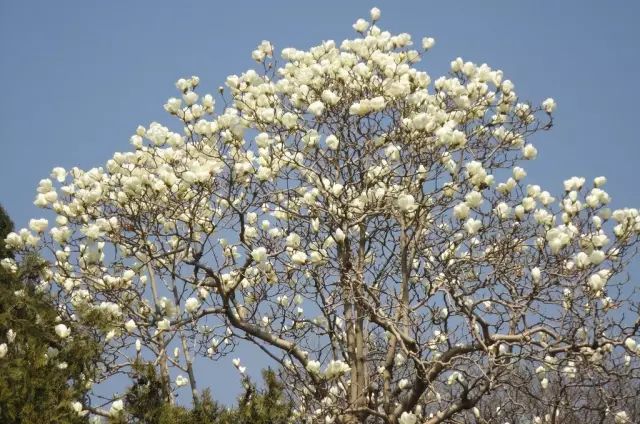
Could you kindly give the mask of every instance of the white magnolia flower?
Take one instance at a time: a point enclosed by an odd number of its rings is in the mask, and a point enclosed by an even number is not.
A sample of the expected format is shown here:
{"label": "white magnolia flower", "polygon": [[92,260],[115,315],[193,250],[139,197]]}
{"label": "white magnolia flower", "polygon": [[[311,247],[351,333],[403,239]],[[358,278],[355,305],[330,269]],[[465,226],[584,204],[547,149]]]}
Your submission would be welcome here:
{"label": "white magnolia flower", "polygon": [[91,224],[82,228],[81,230],[87,237],[91,239],[95,239],[99,238],[102,234],[102,232],[99,226],[95,224]]}
{"label": "white magnolia flower", "polygon": [[321,116],[323,113],[325,109],[325,105],[320,101],[315,101],[309,105],[307,110],[311,113],[316,116]]}
{"label": "white magnolia flower", "polygon": [[3,258],[0,262],[0,266],[6,271],[10,273],[14,274],[18,271],[18,267],[17,264],[14,259],[10,258]]}
{"label": "white magnolia flower", "polygon": [[553,98],[548,98],[542,102],[542,106],[546,113],[552,113],[556,108],[556,104]]}
{"label": "white magnolia flower", "polygon": [[13,343],[15,339],[16,335],[15,331],[13,329],[9,329],[6,334],[7,340],[9,344]]}
{"label": "white magnolia flower", "polygon": [[2,343],[1,345],[0,343],[0,359],[4,358],[6,355],[8,351],[8,347],[6,343]]}
{"label": "white magnolia flower", "polygon": [[564,181],[564,187],[567,192],[580,190],[584,184],[586,180],[582,177],[574,177],[576,176]]}
{"label": "white magnolia flower", "polygon": [[33,231],[37,233],[42,233],[47,230],[48,224],[48,220],[46,219],[31,219],[29,222],[29,228]]}
{"label": "white magnolia flower", "polygon": [[422,46],[424,50],[428,50],[432,48],[435,44],[435,42],[434,38],[428,37],[424,37],[422,40]]}
{"label": "white magnolia flower", "polygon": [[67,338],[70,334],[70,329],[64,324],[57,324],[54,328],[55,331],[58,336],[59,337],[63,339]]}
{"label": "white magnolia flower", "polygon": [[417,417],[415,414],[408,412],[404,411],[401,415],[399,419],[399,424],[416,424],[417,422]]}
{"label": "white magnolia flower", "polygon": [[41,208],[45,207],[49,202],[46,199],[45,195],[41,193],[37,194],[33,204],[38,207]]}
{"label": "white magnolia flower", "polygon": [[180,387],[184,386],[189,382],[188,378],[185,377],[181,375],[178,375],[175,380],[175,382],[176,386]]}
{"label": "white magnolia flower", "polygon": [[326,138],[325,142],[328,148],[332,150],[336,150],[337,149],[339,145],[339,141],[337,137],[335,135],[331,134]]}
{"label": "white magnolia flower", "polygon": [[74,401],[76,402],[72,402],[71,406],[74,411],[79,416],[84,416],[89,411],[85,411],[84,412],[82,403],[78,401]]}
{"label": "white magnolia flower", "polygon": [[510,206],[506,203],[505,202],[501,202],[496,206],[495,211],[499,218],[503,220],[509,218],[511,214],[512,210]]}
{"label": "white magnolia flower", "polygon": [[200,307],[200,302],[197,298],[189,297],[185,302],[185,309],[188,313],[192,314],[196,312]]}
{"label": "white magnolia flower", "polygon": [[538,153],[536,148],[531,144],[528,144],[524,146],[522,150],[523,156],[525,159],[532,160],[536,158]]}
{"label": "white magnolia flower", "polygon": [[590,276],[588,282],[589,287],[595,292],[599,292],[605,286],[606,282],[606,281],[601,275],[596,273]]}
{"label": "white magnolia flower", "polygon": [[380,19],[381,13],[380,9],[376,7],[375,7],[371,9],[370,12],[371,21],[374,22]]}
{"label": "white magnolia flower", "polygon": [[533,281],[537,283],[540,281],[541,277],[541,272],[539,268],[537,267],[535,267],[531,269],[531,273]]}
{"label": "white magnolia flower", "polygon": [[350,371],[350,367],[342,361],[337,360],[331,360],[327,366],[325,374],[329,379],[339,376],[346,373]]}
{"label": "white magnolia flower", "polygon": [[607,180],[606,177],[602,176],[600,176],[595,178],[594,179],[594,186],[598,188],[601,187],[606,184]]}
{"label": "white magnolia flower", "polygon": [[170,328],[170,322],[167,318],[163,318],[157,322],[157,326],[158,330],[163,331],[169,330]]}
{"label": "white magnolia flower", "polygon": [[334,105],[337,104],[340,99],[340,97],[334,92],[330,90],[324,90],[321,95],[322,101],[330,105]]}
{"label": "white magnolia flower", "polygon": [[465,195],[465,202],[469,208],[476,208],[482,205],[483,201],[483,197],[481,193],[477,191],[471,191]]}
{"label": "white magnolia flower", "polygon": [[133,319],[130,319],[124,324],[126,331],[131,333],[132,332],[138,327]]}
{"label": "white magnolia flower", "polygon": [[259,108],[258,111],[258,115],[259,119],[260,119],[267,122],[271,122],[274,120],[275,116],[275,110],[272,108]]}
{"label": "white magnolia flower", "polygon": [[14,232],[10,232],[7,236],[4,241],[6,246],[10,249],[19,249],[23,248],[24,244],[25,244],[21,236]]}
{"label": "white magnolia flower", "polygon": [[291,255],[291,258],[292,262],[298,265],[303,265],[305,264],[307,260],[307,254],[301,251],[297,251]]}
{"label": "white magnolia flower", "polygon": [[475,235],[479,231],[482,226],[482,222],[479,220],[472,218],[470,218],[465,222],[464,227],[465,229],[469,235]]}
{"label": "white magnolia flower", "polygon": [[64,168],[60,167],[56,167],[52,169],[51,177],[61,183],[65,180],[67,174]]}
{"label": "white magnolia flower", "polygon": [[618,411],[614,416],[614,420],[616,424],[629,424],[632,422],[631,421],[626,411]]}
{"label": "white magnolia flower", "polygon": [[306,370],[312,374],[318,374],[320,371],[320,367],[321,365],[319,361],[311,360],[307,362],[306,369]]}
{"label": "white magnolia flower", "polygon": [[299,247],[299,246],[301,242],[301,237],[297,234],[292,232],[287,236],[286,241],[286,246],[288,247],[295,248]]}
{"label": "white magnolia flower", "polygon": [[183,99],[185,103],[187,106],[191,106],[195,104],[198,100],[199,97],[196,92],[190,91],[184,94],[183,95]]}
{"label": "white magnolia flower", "polygon": [[470,210],[469,206],[465,203],[459,203],[458,205],[454,206],[453,211],[455,217],[459,220],[463,220],[467,218],[469,214]]}
{"label": "white magnolia flower", "polygon": [[251,253],[252,258],[257,262],[265,262],[267,259],[267,251],[265,247],[259,247],[255,249],[254,248],[252,252]]}
{"label": "white magnolia flower", "polygon": [[574,260],[575,263],[578,268],[581,269],[585,268],[590,265],[591,261],[590,263],[589,255],[588,255],[584,252],[579,252],[579,253],[575,255]]}
{"label": "white magnolia flower", "polygon": [[413,212],[417,207],[416,203],[415,205],[415,200],[413,196],[409,194],[400,194],[402,195],[398,196],[397,203],[398,206],[402,212]]}
{"label": "white magnolia flower", "polygon": [[517,181],[519,181],[526,177],[527,173],[526,172],[523,168],[517,166],[515,167],[514,167],[512,172],[513,174],[513,178]]}
{"label": "white magnolia flower", "polygon": [[110,409],[110,414],[116,416],[114,415],[118,415],[123,412],[124,407],[124,403],[120,398],[112,403],[112,405]]}
{"label": "white magnolia flower", "polygon": [[343,192],[344,188],[345,187],[341,184],[337,183],[335,184],[333,184],[331,188],[331,192],[334,196],[339,197],[342,192]]}
{"label": "white magnolia flower", "polygon": [[353,27],[356,31],[361,33],[367,30],[369,26],[369,23],[363,19],[358,19],[353,25]]}
{"label": "white magnolia flower", "polygon": [[604,252],[600,250],[593,250],[589,256],[589,261],[594,265],[599,265],[605,260],[606,256]]}

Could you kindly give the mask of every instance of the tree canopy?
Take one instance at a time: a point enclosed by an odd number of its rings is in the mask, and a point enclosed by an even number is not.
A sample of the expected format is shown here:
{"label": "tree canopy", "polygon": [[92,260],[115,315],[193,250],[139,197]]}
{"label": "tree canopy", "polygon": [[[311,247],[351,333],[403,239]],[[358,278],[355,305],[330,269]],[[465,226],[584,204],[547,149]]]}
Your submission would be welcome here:
{"label": "tree canopy", "polygon": [[[612,392],[611,387],[639,387],[639,295],[626,273],[637,248],[640,224],[637,208],[610,209],[605,178],[568,177],[560,190],[549,191],[528,180],[524,164],[537,158],[534,136],[553,127],[554,99],[530,102],[518,98],[514,84],[497,69],[456,58],[448,75],[433,79],[417,63],[436,43],[427,36],[415,48],[410,34],[392,34],[379,27],[380,10],[373,8],[369,20],[360,19],[353,25],[358,37],[340,42],[326,41],[307,50],[284,48],[276,60],[273,44],[264,40],[252,54],[258,68],[228,78],[216,95],[199,93],[200,79],[194,76],[176,81],[179,97],[169,98],[164,108],[174,119],[175,130],[157,122],[138,127],[131,139],[132,151],[116,153],[104,166],[87,170],[56,168],[39,185],[35,204],[55,213],[55,222],[34,218],[27,229],[7,235],[6,244],[22,256],[39,250],[48,261],[37,287],[48,288],[60,299],[62,327],[55,327],[61,344],[69,341],[83,325],[103,335],[112,364],[101,371],[101,382],[119,374],[138,375],[142,363],[150,364],[163,402],[173,404],[175,391],[189,389],[195,407],[208,403],[197,382],[196,356],[215,360],[232,353],[238,343],[249,343],[275,363],[293,406],[290,420],[303,423],[403,423],[506,422],[502,409],[523,422],[563,422],[580,415],[607,422],[633,422],[632,394]],[[106,410],[84,399],[83,408],[98,416],[123,417],[126,398],[118,394]],[[240,358],[233,359],[240,379],[246,378],[246,363]],[[528,400],[501,405],[499,397]],[[2,262],[8,271],[16,268],[10,257]]]}

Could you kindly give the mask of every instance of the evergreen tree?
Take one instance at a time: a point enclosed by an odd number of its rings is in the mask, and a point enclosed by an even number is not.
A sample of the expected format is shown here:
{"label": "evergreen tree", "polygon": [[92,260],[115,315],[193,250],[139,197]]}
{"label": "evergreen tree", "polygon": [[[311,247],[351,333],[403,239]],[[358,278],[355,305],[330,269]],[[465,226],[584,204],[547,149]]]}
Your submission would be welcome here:
{"label": "evergreen tree", "polygon": [[[36,284],[42,271],[42,260],[35,255],[23,257],[15,273],[0,269],[0,357],[0,423],[83,423],[88,421],[86,413],[82,413],[82,400],[86,393],[88,380],[92,375],[93,366],[100,353],[96,343],[88,336],[76,335],[72,340],[59,338],[54,330],[58,315],[53,297],[39,291]],[[0,205],[0,241],[4,239],[14,226],[12,222]],[[11,252],[0,242],[1,259],[12,256]]]}
{"label": "evergreen tree", "polygon": [[239,403],[237,407],[229,412],[219,424],[283,424],[289,422],[292,410],[292,404],[286,399],[283,382],[279,380],[275,372],[270,369],[263,370],[263,389],[258,389],[249,379],[245,380],[245,392],[239,399]]}
{"label": "evergreen tree", "polygon": [[121,415],[110,419],[110,424],[171,424],[175,423],[196,424],[283,424],[288,423],[292,410],[292,405],[286,398],[284,394],[284,386],[272,369],[263,370],[263,387],[259,387],[246,376],[243,382],[244,391],[238,399],[238,404],[228,409],[213,400],[208,389],[203,392],[197,405],[190,409],[183,406],[173,405],[165,401],[166,397],[160,377],[153,366],[149,364],[137,364],[134,368],[136,372],[133,385],[129,389],[125,397],[125,409]]}
{"label": "evergreen tree", "polygon": [[[3,241],[6,235],[13,231],[14,227],[13,223],[3,207],[0,204],[0,235]],[[4,242],[0,242],[0,259],[8,257],[13,257],[9,249],[6,247]]]}

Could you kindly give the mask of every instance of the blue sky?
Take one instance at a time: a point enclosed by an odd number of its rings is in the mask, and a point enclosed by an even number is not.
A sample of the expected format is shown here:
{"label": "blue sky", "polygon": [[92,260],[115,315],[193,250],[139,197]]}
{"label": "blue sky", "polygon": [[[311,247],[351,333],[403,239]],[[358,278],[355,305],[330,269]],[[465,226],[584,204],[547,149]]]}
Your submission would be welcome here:
{"label": "blue sky", "polygon": [[[0,200],[19,228],[41,213],[32,204],[36,185],[55,166],[88,168],[102,165],[115,152],[130,149],[129,138],[138,124],[148,125],[151,121],[171,122],[161,107],[167,98],[176,95],[173,81],[182,76],[198,75],[205,90],[213,92],[229,74],[240,73],[254,66],[250,53],[263,38],[272,41],[278,50],[287,47],[307,48],[329,38],[338,41],[355,35],[350,25],[359,17],[368,18],[368,10],[375,5],[383,9],[380,26],[393,32],[409,32],[417,41],[424,36],[436,37],[436,46],[420,65],[435,79],[447,71],[450,61],[458,56],[502,70],[514,82],[519,96],[535,103],[553,96],[558,104],[554,129],[536,138],[539,159],[527,166],[528,180],[554,193],[561,193],[563,180],[576,174],[590,178],[606,174],[614,207],[640,206],[640,184],[636,184],[640,146],[636,129],[640,88],[637,78],[640,61],[640,27],[635,23],[640,13],[640,2],[471,0],[445,1],[257,1],[231,2],[199,1],[28,1],[0,0],[0,147]],[[214,395],[225,402],[232,399],[239,387],[229,359],[224,367],[215,367],[203,383],[213,386]]]}

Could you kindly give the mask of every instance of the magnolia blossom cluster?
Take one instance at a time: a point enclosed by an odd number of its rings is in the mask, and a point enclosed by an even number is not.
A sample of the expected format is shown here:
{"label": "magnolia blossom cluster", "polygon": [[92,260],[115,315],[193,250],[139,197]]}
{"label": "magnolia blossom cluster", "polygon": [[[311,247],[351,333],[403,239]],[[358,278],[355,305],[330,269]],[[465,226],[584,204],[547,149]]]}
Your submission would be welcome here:
{"label": "magnolia blossom cluster", "polygon": [[[353,26],[360,36],[342,42],[326,41],[308,50],[281,49],[282,64],[275,66],[276,47],[264,40],[251,55],[263,68],[229,76],[219,92],[226,108],[217,111],[215,95],[198,93],[198,76],[177,80],[178,96],[170,98],[163,108],[182,124],[179,132],[157,122],[138,127],[131,139],[132,151],[115,153],[105,166],[88,170],[55,168],[38,186],[35,204],[56,214],[54,220],[36,219],[4,241],[18,253],[42,247],[50,253],[50,267],[43,272],[40,290],[55,289],[66,302],[66,316],[54,329],[61,341],[74,335],[64,322],[98,320],[109,349],[132,367],[132,358],[153,358],[165,385],[176,390],[188,385],[197,397],[195,355],[218,358],[231,352],[239,337],[257,344],[279,362],[296,404],[294,418],[310,422],[348,422],[382,415],[403,424],[440,422],[458,414],[480,415],[480,408],[456,408],[461,395],[479,406],[489,388],[506,386],[517,364],[538,360],[541,389],[578,379],[582,368],[594,364],[607,368],[625,354],[636,365],[638,329],[613,317],[635,300],[620,298],[622,283],[615,278],[623,271],[640,233],[638,209],[610,209],[605,178],[569,178],[556,196],[527,180],[526,161],[536,159],[538,151],[528,136],[551,125],[556,105],[552,98],[537,105],[520,101],[513,83],[498,70],[458,58],[450,63],[450,75],[434,79],[416,67],[422,55],[436,44],[426,36],[415,50],[410,34],[392,34],[377,26],[381,13],[374,7],[369,20],[359,19]],[[117,416],[124,408],[121,401],[113,402],[110,413]],[[232,361],[242,377],[247,369],[237,360]],[[4,260],[3,267],[15,271],[15,262]]]}

